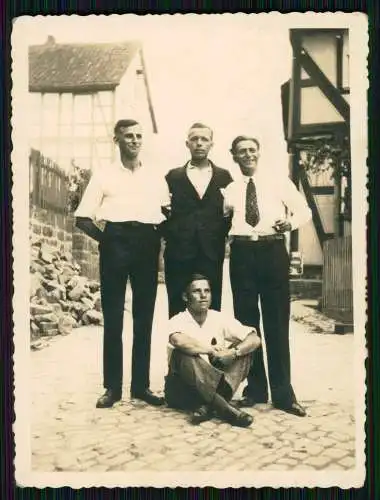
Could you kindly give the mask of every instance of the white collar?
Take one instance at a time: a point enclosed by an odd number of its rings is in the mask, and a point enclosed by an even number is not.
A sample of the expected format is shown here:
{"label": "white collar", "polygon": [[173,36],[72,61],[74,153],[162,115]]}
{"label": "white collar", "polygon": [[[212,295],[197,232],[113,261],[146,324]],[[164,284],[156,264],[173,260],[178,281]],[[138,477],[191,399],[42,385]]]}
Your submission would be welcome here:
{"label": "white collar", "polygon": [[252,178],[253,182],[255,180],[254,177],[255,176],[248,176],[242,175],[242,179],[245,184],[249,184],[248,183]]}
{"label": "white collar", "polygon": [[212,167],[210,162],[208,162],[208,167],[207,167],[200,169],[195,165],[192,164],[190,159],[190,161],[187,164],[187,168],[191,170],[195,170],[196,169],[200,171],[207,171],[207,172],[211,171]]}
{"label": "white collar", "polygon": [[187,317],[187,319],[191,321],[193,323],[199,328],[202,329],[203,327],[206,323],[209,315],[209,310],[207,314],[207,315],[203,324],[201,325],[197,322],[188,309],[186,307],[185,313]]}
{"label": "white collar", "polygon": [[132,175],[138,172],[142,169],[143,165],[141,161],[139,161],[139,167],[134,170],[124,167],[121,160],[119,158],[114,164],[117,168],[123,172],[126,172]]}
{"label": "white collar", "polygon": [[241,174],[241,177],[244,183],[247,184],[248,184],[249,180],[252,179],[253,183],[254,181],[255,183],[258,178],[258,174],[259,173],[255,172],[250,176],[248,176]]}

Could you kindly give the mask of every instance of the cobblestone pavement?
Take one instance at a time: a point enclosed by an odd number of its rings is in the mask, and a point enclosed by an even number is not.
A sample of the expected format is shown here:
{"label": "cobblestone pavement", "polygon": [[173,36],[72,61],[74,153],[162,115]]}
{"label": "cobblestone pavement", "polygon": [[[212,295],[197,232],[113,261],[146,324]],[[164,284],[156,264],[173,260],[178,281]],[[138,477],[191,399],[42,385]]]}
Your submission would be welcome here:
{"label": "cobblestone pavement", "polygon": [[[101,368],[102,330],[97,327],[84,327],[54,341],[47,348],[31,353],[32,361],[31,385],[32,395],[32,469],[36,471],[150,471],[275,470],[347,470],[355,467],[355,432],[353,382],[353,335],[312,334],[303,323],[291,322],[292,378],[297,397],[308,408],[307,418],[299,418],[274,409],[269,405],[259,405],[249,410],[256,420],[250,429],[239,429],[215,419],[195,427],[188,423],[188,415],[166,408],[155,408],[138,401],[130,400],[128,390],[130,367],[131,340],[130,336],[131,320],[127,311],[125,318],[125,388],[123,400],[111,409],[95,409],[95,401],[102,391],[101,380]],[[160,286],[158,297],[152,345],[151,388],[161,391],[166,371],[166,342],[164,328],[166,313],[166,299],[164,286]],[[229,301],[228,292],[223,299]]]}

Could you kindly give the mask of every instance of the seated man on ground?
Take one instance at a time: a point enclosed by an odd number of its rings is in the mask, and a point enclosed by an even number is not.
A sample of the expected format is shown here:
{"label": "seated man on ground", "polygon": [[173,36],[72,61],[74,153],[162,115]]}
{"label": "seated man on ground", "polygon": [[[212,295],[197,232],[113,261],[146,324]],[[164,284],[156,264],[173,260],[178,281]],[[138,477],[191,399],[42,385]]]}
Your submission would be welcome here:
{"label": "seated man on ground", "polygon": [[213,413],[234,426],[247,427],[254,421],[252,416],[235,408],[229,403],[240,384],[247,376],[251,363],[251,353],[258,348],[261,342],[254,328],[245,326],[235,319],[215,310],[210,310],[211,292],[209,280],[201,275],[193,275],[183,294],[183,299],[187,306],[185,311],[176,315],[169,320],[169,371],[165,381],[165,395],[168,406],[178,409],[192,411],[191,423],[198,424],[211,418]]}

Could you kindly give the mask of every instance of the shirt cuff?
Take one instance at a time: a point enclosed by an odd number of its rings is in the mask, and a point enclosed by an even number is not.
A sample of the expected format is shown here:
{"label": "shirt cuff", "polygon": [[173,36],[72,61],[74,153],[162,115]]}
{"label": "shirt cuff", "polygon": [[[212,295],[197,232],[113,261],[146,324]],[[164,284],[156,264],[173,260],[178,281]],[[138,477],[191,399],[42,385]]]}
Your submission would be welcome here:
{"label": "shirt cuff", "polygon": [[85,213],[80,210],[76,210],[74,213],[74,217],[79,218],[77,217],[89,218],[93,220],[95,219],[95,216],[92,214]]}

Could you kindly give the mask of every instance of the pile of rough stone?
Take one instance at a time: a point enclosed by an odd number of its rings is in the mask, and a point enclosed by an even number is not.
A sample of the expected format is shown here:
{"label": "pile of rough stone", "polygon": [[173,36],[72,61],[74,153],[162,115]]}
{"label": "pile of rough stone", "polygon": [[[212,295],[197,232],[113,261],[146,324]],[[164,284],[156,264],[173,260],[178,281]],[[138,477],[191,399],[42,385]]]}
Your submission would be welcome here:
{"label": "pile of rough stone", "polygon": [[30,270],[31,274],[30,291],[31,333],[32,339],[44,336],[52,336],[58,334],[67,335],[74,328],[81,325],[96,324],[102,324],[103,318],[101,311],[101,301],[98,281],[92,281],[80,275],[80,266],[73,261],[72,254],[48,245],[36,237],[31,243],[31,253]]}

